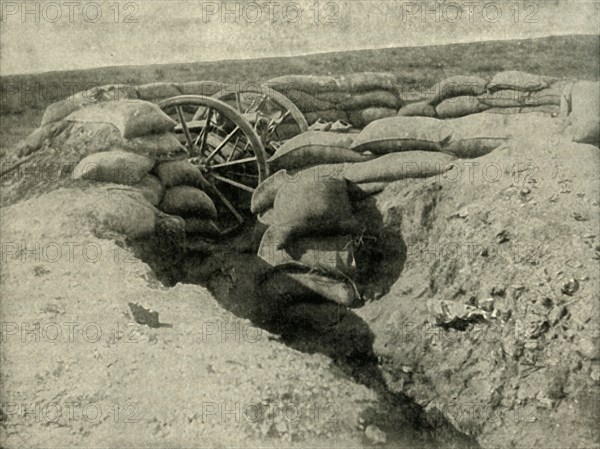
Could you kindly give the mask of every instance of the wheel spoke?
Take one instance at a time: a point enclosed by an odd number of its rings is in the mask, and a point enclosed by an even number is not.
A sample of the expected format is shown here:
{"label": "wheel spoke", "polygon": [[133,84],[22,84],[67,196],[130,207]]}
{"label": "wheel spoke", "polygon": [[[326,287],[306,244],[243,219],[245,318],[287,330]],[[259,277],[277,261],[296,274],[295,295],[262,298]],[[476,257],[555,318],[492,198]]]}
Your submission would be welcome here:
{"label": "wheel spoke", "polygon": [[238,136],[233,146],[233,150],[232,151],[227,159],[227,162],[230,162],[232,159],[238,148],[238,144],[240,139],[240,136]]}
{"label": "wheel spoke", "polygon": [[267,96],[263,95],[262,95],[258,98],[260,98],[259,104],[255,106],[256,102],[256,97],[253,101],[250,106],[244,113],[245,114],[249,112],[254,108],[255,108],[253,112],[258,111],[258,110],[263,104],[267,98]]}
{"label": "wheel spoke", "polygon": [[244,221],[244,218],[227,199],[224,195],[217,187],[213,185],[212,188],[214,192],[219,198],[223,203],[231,212],[241,225]]}
{"label": "wheel spoke", "polygon": [[253,193],[255,189],[246,185],[230,179],[213,173],[211,175],[213,178],[236,187],[242,190],[244,190],[248,192]]}
{"label": "wheel spoke", "polygon": [[211,165],[210,168],[213,169],[227,167],[244,164],[257,161],[257,159],[255,156],[249,158],[236,160],[234,161],[218,164]]}
{"label": "wheel spoke", "polygon": [[292,112],[288,110],[285,114],[284,113],[280,119],[273,122],[269,128],[269,137],[273,135],[277,129],[282,123],[291,113]]}
{"label": "wheel spoke", "polygon": [[198,152],[198,154],[202,154],[202,153],[204,149],[210,128],[212,120],[213,113],[213,109],[209,107],[206,121],[206,125],[199,135],[197,140],[196,143],[200,140],[200,144]]}
{"label": "wheel spoke", "polygon": [[240,128],[237,125],[232,132],[213,150],[205,160],[205,165],[209,162],[214,158],[216,154],[220,152],[231,139]]}
{"label": "wheel spoke", "polygon": [[189,151],[193,153],[194,144],[190,133],[184,116],[181,107],[176,107],[177,114],[179,118],[185,137],[187,142],[189,146]]}

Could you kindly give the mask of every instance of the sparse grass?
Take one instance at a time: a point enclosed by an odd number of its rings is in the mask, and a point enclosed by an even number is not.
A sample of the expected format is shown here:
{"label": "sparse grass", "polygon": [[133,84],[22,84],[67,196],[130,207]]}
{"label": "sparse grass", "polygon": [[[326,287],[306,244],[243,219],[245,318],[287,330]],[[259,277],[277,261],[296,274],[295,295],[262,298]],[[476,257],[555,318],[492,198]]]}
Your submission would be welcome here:
{"label": "sparse grass", "polygon": [[273,58],[143,66],[115,67],[25,75],[6,76],[0,79],[3,86],[32,86],[37,85],[47,87],[45,95],[27,94],[23,101],[6,103],[3,99],[0,117],[0,150],[9,148],[34,129],[38,124],[45,107],[61,96],[51,86],[75,86],[75,92],[96,85],[119,83],[140,84],[162,81],[183,82],[202,80],[211,80],[227,82],[262,81],[285,74],[314,74],[321,75],[368,71],[388,71],[398,75],[404,90],[416,89],[422,86],[428,87],[449,76],[461,74],[470,74],[490,77],[499,71],[507,69],[520,70],[557,77],[596,80],[600,78],[599,72],[600,36],[562,36],[526,40],[502,41],[409,48],[399,48],[353,51],[285,58]]}

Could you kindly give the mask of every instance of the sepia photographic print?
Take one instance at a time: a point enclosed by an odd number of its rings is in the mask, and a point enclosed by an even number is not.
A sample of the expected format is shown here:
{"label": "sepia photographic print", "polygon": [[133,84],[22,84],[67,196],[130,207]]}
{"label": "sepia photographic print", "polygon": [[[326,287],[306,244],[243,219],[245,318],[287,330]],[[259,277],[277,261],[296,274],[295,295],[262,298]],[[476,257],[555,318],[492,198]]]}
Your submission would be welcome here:
{"label": "sepia photographic print", "polygon": [[541,449],[600,448],[600,0],[272,0],[36,0],[0,0],[0,449],[152,448],[161,449]]}

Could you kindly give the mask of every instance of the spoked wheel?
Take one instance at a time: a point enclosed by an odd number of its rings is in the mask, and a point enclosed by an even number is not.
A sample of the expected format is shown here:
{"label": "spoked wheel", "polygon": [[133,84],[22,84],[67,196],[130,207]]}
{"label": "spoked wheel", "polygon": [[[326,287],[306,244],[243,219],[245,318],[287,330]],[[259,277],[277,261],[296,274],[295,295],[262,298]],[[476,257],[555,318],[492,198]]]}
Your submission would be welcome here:
{"label": "spoked wheel", "polygon": [[308,130],[308,124],[304,116],[294,103],[281,93],[265,86],[245,86],[234,85],[226,87],[212,97],[225,102],[241,113],[252,124],[254,129],[259,136],[268,154],[272,155],[279,147],[280,143]]}
{"label": "spoked wheel", "polygon": [[209,186],[206,193],[213,199],[219,213],[219,219],[217,224],[224,234],[230,234],[239,229],[244,222],[244,216],[249,209],[252,194],[259,183],[268,177],[268,168],[266,162],[266,152],[261,140],[250,123],[236,110],[225,102],[210,97],[191,95],[172,97],[157,104],[161,109],[178,123],[174,131],[176,136],[189,152],[192,162],[197,166],[208,182]]}

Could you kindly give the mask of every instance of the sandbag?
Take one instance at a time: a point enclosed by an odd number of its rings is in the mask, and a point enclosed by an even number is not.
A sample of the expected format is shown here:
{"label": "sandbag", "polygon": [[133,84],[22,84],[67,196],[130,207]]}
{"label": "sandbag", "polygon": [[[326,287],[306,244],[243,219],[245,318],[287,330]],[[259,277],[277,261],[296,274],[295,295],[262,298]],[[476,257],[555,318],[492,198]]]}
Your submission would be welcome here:
{"label": "sandbag", "polygon": [[588,81],[577,81],[571,89],[570,102],[571,111],[568,117],[569,126],[566,132],[575,142],[597,144],[600,140],[600,83]]}
{"label": "sandbag", "polygon": [[435,107],[430,104],[426,101],[420,101],[422,102],[412,103],[404,106],[398,111],[397,116],[402,116],[409,117],[413,116],[428,117],[436,117],[436,111]]}
{"label": "sandbag", "polygon": [[480,103],[490,107],[520,107],[525,106],[525,101],[527,94],[521,91],[515,90],[499,90],[479,96]]}
{"label": "sandbag", "polygon": [[361,227],[353,216],[347,190],[347,181],[335,179],[315,180],[303,176],[297,183],[284,183],[279,189],[274,202],[273,213],[274,232],[279,233],[276,238],[281,248],[285,247],[289,240],[293,237],[340,234],[355,234],[360,232]]}
{"label": "sandbag", "polygon": [[443,119],[460,117],[481,112],[489,108],[490,107],[481,103],[477,97],[471,96],[462,96],[446,99],[436,106],[436,111],[437,117]]}
{"label": "sandbag", "polygon": [[274,201],[278,191],[281,186],[284,183],[294,179],[289,176],[286,170],[280,170],[259,184],[256,188],[252,196],[251,203],[251,212],[254,214],[260,214],[273,206]]}
{"label": "sandbag", "polygon": [[350,164],[344,171],[344,177],[349,180],[357,184],[389,182],[398,181],[404,179],[429,177],[444,173],[452,168],[452,163],[456,158],[451,155],[439,152],[417,151],[408,152],[387,154],[371,161],[355,164]]}
{"label": "sandbag", "polygon": [[505,108],[499,107],[494,107],[496,108],[491,108],[484,111],[483,112],[483,113],[490,114],[519,114],[522,108],[520,107],[509,107]]}
{"label": "sandbag", "polygon": [[355,94],[349,92],[339,91],[332,91],[330,92],[321,92],[316,94],[315,97],[318,99],[329,102],[333,104],[337,107],[341,103],[350,100]]}
{"label": "sandbag", "polygon": [[268,161],[271,167],[275,169],[299,169],[306,168],[317,165],[342,163],[347,162],[361,162],[371,158],[351,150],[350,147],[353,141],[352,136],[348,134],[316,131],[308,131],[293,138],[284,143]]}
{"label": "sandbag", "polygon": [[449,98],[467,96],[477,96],[482,94],[486,91],[486,87],[488,83],[485,79],[474,76],[459,76],[461,75],[448,78],[433,86],[433,97],[429,100],[429,104],[436,106],[443,101]]}
{"label": "sandbag", "polygon": [[530,121],[515,114],[511,115],[493,114],[476,114],[460,118],[445,121],[445,131],[450,137],[443,147],[444,150],[462,158],[473,158],[485,155],[507,142],[520,132],[525,132],[531,125]]}
{"label": "sandbag", "polygon": [[184,160],[168,162],[158,165],[156,171],[162,183],[167,187],[174,187],[184,185],[205,189],[208,185],[208,183],[202,174],[198,166],[194,165],[188,159]]}
{"label": "sandbag", "polygon": [[561,91],[553,87],[551,87],[536,92],[532,92],[527,95],[524,99],[524,104],[527,106],[560,105],[561,99]]}
{"label": "sandbag", "polygon": [[132,103],[122,102],[105,102],[89,105],[70,114],[65,120],[73,122],[94,123],[109,123],[116,127],[120,131],[122,138],[132,138],[152,134],[162,133],[171,131],[176,127],[176,122],[169,117],[155,104],[144,101],[137,101]]}
{"label": "sandbag", "polygon": [[169,83],[162,83],[158,82],[138,86],[137,89],[138,95],[141,100],[151,101],[164,99],[181,95],[181,93],[175,84]]}
{"label": "sandbag", "polygon": [[428,151],[441,151],[441,144],[448,137],[444,132],[444,121],[432,118],[422,117],[393,117],[379,120],[370,124],[356,137],[351,147],[352,150],[361,152],[368,151],[380,155],[394,152],[419,150]]}
{"label": "sandbag", "polygon": [[278,235],[271,227],[264,234],[258,252],[258,256],[272,266],[277,266],[296,261],[312,268],[326,267],[330,269],[338,270],[348,276],[354,277],[356,273],[356,265],[354,254],[352,236],[305,237],[297,239],[290,243],[286,249],[281,248],[281,242],[277,241]]}
{"label": "sandbag", "polygon": [[347,122],[348,120],[348,116],[346,112],[341,110],[331,109],[330,110],[311,112],[304,114],[308,124],[311,125],[315,123],[320,119],[329,122],[335,122],[341,120]]}
{"label": "sandbag", "polygon": [[121,139],[121,141],[115,144],[118,148],[126,151],[135,152],[141,154],[146,154],[156,158],[158,162],[165,161],[180,160],[190,156],[186,148],[182,146],[178,139],[171,133],[161,133],[159,134],[149,134],[144,136],[127,139]]}
{"label": "sandbag", "polygon": [[277,266],[260,277],[257,284],[262,294],[269,298],[276,294],[278,298],[287,298],[291,301],[312,298],[315,294],[336,303],[350,308],[363,306],[364,301],[353,280],[336,271],[331,271],[307,267],[300,263]]}
{"label": "sandbag", "polygon": [[383,90],[375,90],[372,91],[354,95],[338,104],[337,107],[344,110],[353,110],[364,109],[372,107],[377,107],[395,109],[397,110],[402,104],[401,100],[393,93]]}
{"label": "sandbag", "polygon": [[549,86],[544,77],[519,71],[504,71],[495,75],[488,86],[488,90],[493,92],[494,91],[507,89],[527,92],[538,91]]}
{"label": "sandbag", "polygon": [[65,118],[74,112],[88,105],[103,101],[118,102],[125,102],[129,100],[134,100],[138,98],[134,86],[117,84],[115,85],[110,85],[95,87],[76,93],[65,99],[51,104],[46,108],[41,121],[42,126],[46,124],[56,122]]}
{"label": "sandbag", "polygon": [[286,97],[291,101],[303,112],[313,112],[323,110],[333,109],[333,104],[329,102],[322,100],[318,99],[314,96],[308,93],[298,90],[291,89],[285,92]]}
{"label": "sandbag", "polygon": [[386,118],[396,116],[398,110],[394,109],[386,108],[373,107],[366,109],[348,112],[348,121],[354,126],[358,128],[362,128],[375,121]]}
{"label": "sandbag", "polygon": [[139,190],[149,203],[155,207],[159,205],[164,195],[165,188],[162,184],[158,178],[152,175],[146,175],[142,180],[134,184],[133,183],[133,187]]}
{"label": "sandbag", "polygon": [[395,74],[384,72],[363,72],[361,73],[353,73],[346,75],[339,76],[338,79],[339,90],[354,93],[361,93],[374,90],[385,90],[395,92],[397,91],[397,78]]}
{"label": "sandbag", "polygon": [[52,139],[64,131],[69,127],[69,123],[65,121],[57,121],[59,122],[50,123],[41,126],[35,130],[24,139],[17,144],[16,150],[19,157],[24,157],[37,151],[47,144],[51,143]]}
{"label": "sandbag", "polygon": [[309,93],[316,94],[320,92],[329,92],[339,90],[338,80],[330,76],[298,75],[284,75],[267,81],[266,85],[284,94],[290,89],[299,90]]}
{"label": "sandbag", "polygon": [[74,169],[73,174],[73,179],[82,179],[100,182],[108,182],[127,185],[132,185],[142,180],[150,171],[153,168],[155,161],[149,157],[121,151],[107,151],[89,155],[80,161]]}
{"label": "sandbag", "polygon": [[186,218],[185,221],[185,230],[186,234],[192,235],[201,236],[212,238],[218,238],[221,236],[221,232],[213,220],[200,218]]}
{"label": "sandbag", "polygon": [[175,85],[182,95],[193,95],[212,96],[228,86],[224,83],[215,81],[194,81],[196,82],[181,83]]}
{"label": "sandbag", "polygon": [[217,212],[214,204],[210,197],[201,190],[194,187],[186,186],[178,186],[167,189],[159,208],[166,213],[183,217],[183,218],[198,217],[215,220],[217,217]]}

